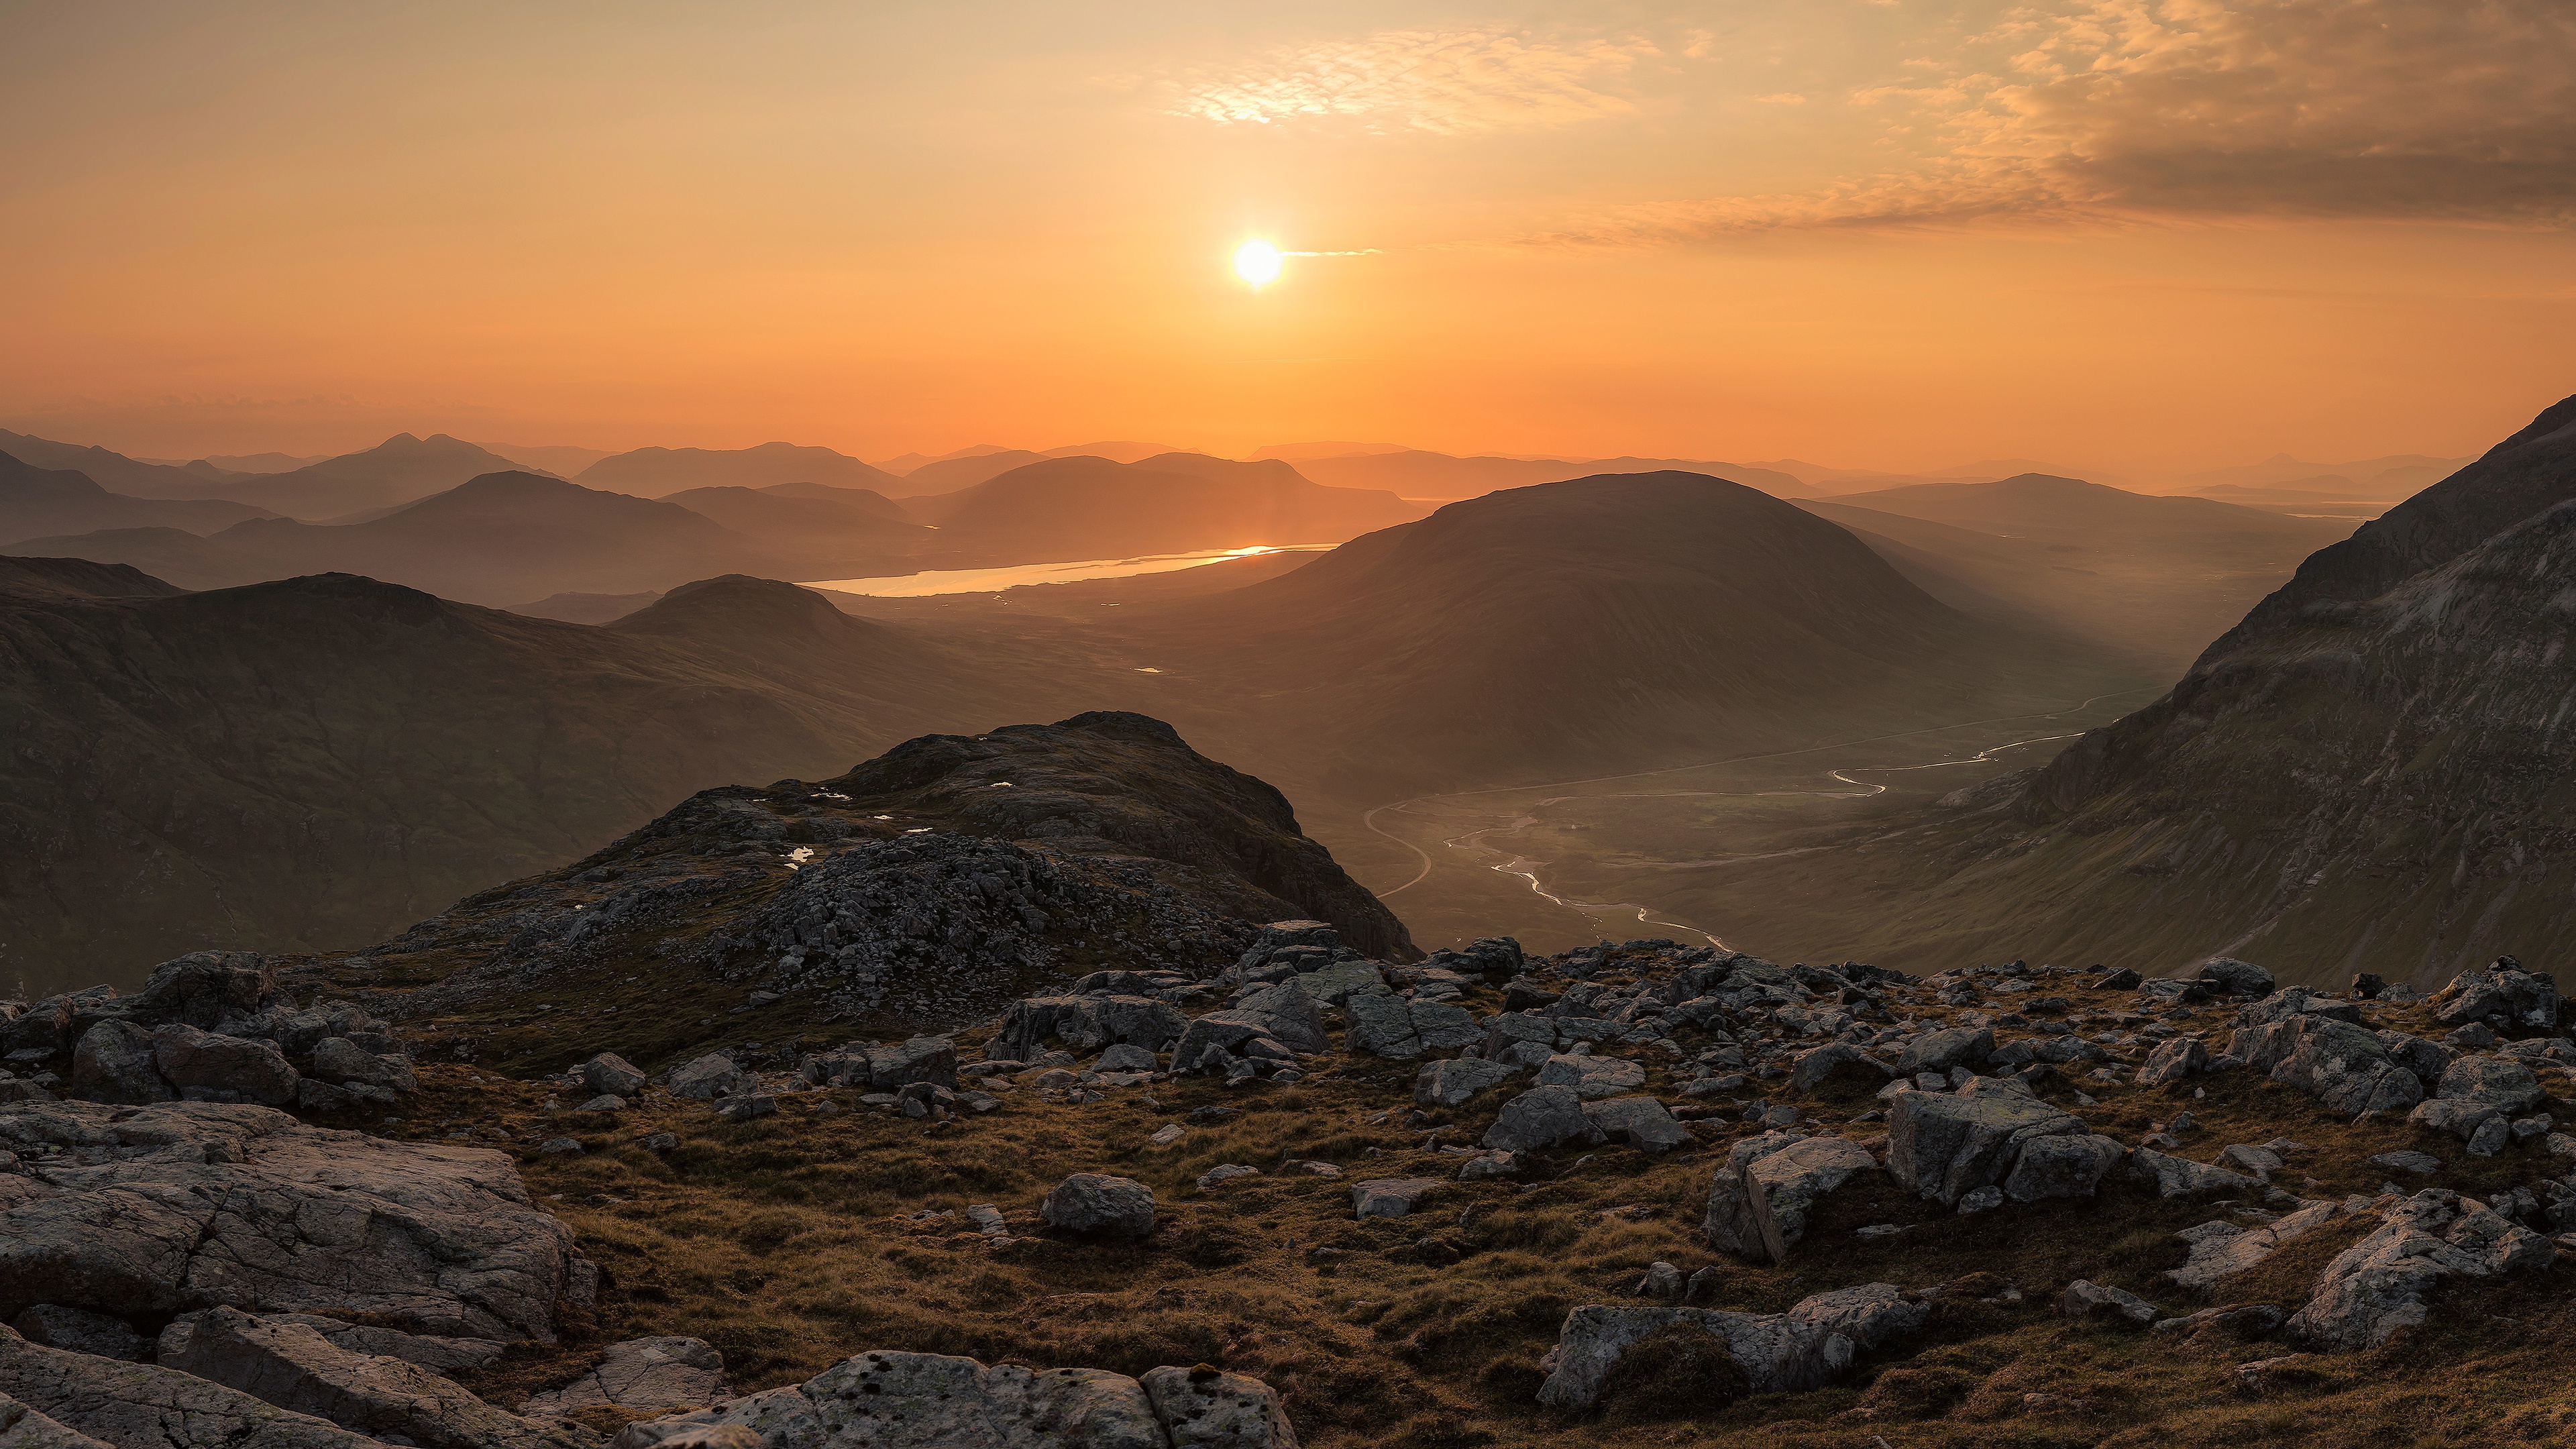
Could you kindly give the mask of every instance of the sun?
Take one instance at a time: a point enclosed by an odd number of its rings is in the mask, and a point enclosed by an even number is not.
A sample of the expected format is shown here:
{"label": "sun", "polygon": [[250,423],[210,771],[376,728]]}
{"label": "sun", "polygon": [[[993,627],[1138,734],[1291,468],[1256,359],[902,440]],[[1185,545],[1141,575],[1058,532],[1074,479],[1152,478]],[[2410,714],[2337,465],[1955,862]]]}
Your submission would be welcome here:
{"label": "sun", "polygon": [[1267,241],[1255,239],[1245,242],[1235,253],[1233,263],[1236,273],[1248,284],[1257,289],[1276,279],[1281,271],[1282,255],[1276,247]]}

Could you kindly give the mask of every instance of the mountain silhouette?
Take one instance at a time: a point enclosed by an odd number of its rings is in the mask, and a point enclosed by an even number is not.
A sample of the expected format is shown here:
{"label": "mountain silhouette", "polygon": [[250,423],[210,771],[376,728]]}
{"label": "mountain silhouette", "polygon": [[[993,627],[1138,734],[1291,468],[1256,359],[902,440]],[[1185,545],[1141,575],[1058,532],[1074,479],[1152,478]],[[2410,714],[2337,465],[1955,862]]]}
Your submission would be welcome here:
{"label": "mountain silhouette", "polygon": [[1276,459],[1247,464],[1187,454],[1165,455],[1129,466],[1087,456],[1028,463],[964,490],[907,504],[912,514],[940,527],[943,545],[975,555],[1013,562],[1125,557],[1197,549],[1337,541],[1419,515],[1419,509],[1388,493],[1319,486]]}
{"label": "mountain silhouette", "polygon": [[762,488],[780,484],[813,483],[842,488],[904,491],[900,478],[829,448],[772,442],[735,450],[647,447],[602,458],[574,476],[586,486],[650,497],[661,497],[686,489],[714,487]]}
{"label": "mountain silhouette", "polygon": [[130,567],[68,558],[0,556],[0,593],[39,598],[169,597],[186,591]]}
{"label": "mountain silhouette", "polygon": [[79,471],[36,468],[5,452],[0,452],[0,547],[35,538],[82,533],[111,528],[168,527],[195,534],[213,533],[243,520],[267,516],[263,510],[228,501],[144,499],[111,492]]}
{"label": "mountain silhouette", "polygon": [[373,448],[327,459],[301,468],[240,481],[204,484],[192,496],[221,495],[296,519],[317,521],[395,507],[453,488],[485,473],[523,470],[522,465],[444,433],[422,438],[404,432]]}
{"label": "mountain silhouette", "polygon": [[110,492],[156,499],[195,499],[230,496],[221,485],[242,480],[247,476],[219,468],[147,462],[100,447],[62,443],[0,429],[0,451],[38,470],[77,471]]}

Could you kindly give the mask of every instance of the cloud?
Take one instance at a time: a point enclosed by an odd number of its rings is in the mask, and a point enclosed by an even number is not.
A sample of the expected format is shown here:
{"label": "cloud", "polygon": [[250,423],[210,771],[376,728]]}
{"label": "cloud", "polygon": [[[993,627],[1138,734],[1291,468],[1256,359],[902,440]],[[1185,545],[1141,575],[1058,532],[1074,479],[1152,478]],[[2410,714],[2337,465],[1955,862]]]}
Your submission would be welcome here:
{"label": "cloud", "polygon": [[1167,84],[1166,108],[1176,114],[1224,125],[1274,125],[1337,119],[1371,131],[1452,134],[1556,126],[1630,113],[1634,105],[1617,88],[1626,71],[1656,48],[1641,42],[1542,39],[1496,29],[1460,31],[1397,31],[1277,53],[1255,66],[1225,73],[1185,76]]}
{"label": "cloud", "polygon": [[1789,229],[1957,226],[2011,220],[2057,223],[2195,217],[2439,220],[2549,227],[2576,225],[2576,4],[2552,0],[2085,0],[2016,10],[1936,74],[1915,83],[1856,91],[1852,103],[1887,110],[1889,137],[1936,139],[1917,163],[1805,193],[1657,204],[1599,215],[1540,240],[1600,244],[1641,244]]}

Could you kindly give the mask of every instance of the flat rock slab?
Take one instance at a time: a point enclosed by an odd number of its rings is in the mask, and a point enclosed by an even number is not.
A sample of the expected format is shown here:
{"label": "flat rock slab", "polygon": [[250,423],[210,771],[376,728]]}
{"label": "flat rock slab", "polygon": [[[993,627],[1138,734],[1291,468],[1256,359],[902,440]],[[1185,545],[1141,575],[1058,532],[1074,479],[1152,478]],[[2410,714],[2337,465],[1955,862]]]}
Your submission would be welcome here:
{"label": "flat rock slab", "polygon": [[301,1324],[268,1320],[227,1307],[196,1314],[182,1332],[165,1336],[161,1365],[247,1394],[281,1409],[312,1416],[364,1434],[395,1437],[431,1449],[589,1449],[589,1436],[522,1419],[492,1405],[462,1387],[415,1364],[343,1350]]}
{"label": "flat rock slab", "polygon": [[1429,1192],[1441,1185],[1436,1179],[1375,1179],[1354,1184],[1351,1190],[1356,1217],[1363,1219],[1374,1217],[1400,1217],[1409,1214]]}
{"label": "flat rock slab", "polygon": [[634,1412],[660,1414],[707,1405],[727,1396],[721,1353],[701,1339],[657,1336],[609,1344],[600,1363],[570,1383],[532,1396],[521,1409],[527,1415],[564,1416],[580,1408],[612,1406]]}
{"label": "flat rock slab", "polygon": [[1905,1299],[1894,1284],[1871,1284],[1810,1296],[1783,1313],[1757,1315],[1706,1309],[1587,1306],[1570,1310],[1557,1344],[1540,1364],[1548,1376],[1537,1394],[1542,1404],[1578,1412],[1595,1406],[1616,1366],[1630,1349],[1667,1329],[1698,1330],[1719,1338],[1744,1375],[1750,1393],[1795,1391],[1821,1386],[1846,1368],[1857,1354],[1920,1328],[1930,1316],[1930,1305]]}
{"label": "flat rock slab", "polygon": [[0,1392],[71,1430],[122,1449],[385,1449],[380,1441],[316,1417],[279,1408],[251,1395],[180,1370],[112,1360],[33,1345],[11,1330],[0,1330]]}
{"label": "flat rock slab", "polygon": [[252,1310],[368,1315],[411,1333],[503,1340],[550,1337],[558,1297],[586,1303],[597,1281],[562,1222],[533,1208],[512,1160],[494,1150],[400,1142],[306,1126],[273,1109],[245,1104],[169,1103],[131,1109],[66,1101],[19,1104],[0,1116],[0,1145],[18,1153],[16,1165],[0,1173],[0,1315],[49,1302],[133,1319],[223,1305]]}

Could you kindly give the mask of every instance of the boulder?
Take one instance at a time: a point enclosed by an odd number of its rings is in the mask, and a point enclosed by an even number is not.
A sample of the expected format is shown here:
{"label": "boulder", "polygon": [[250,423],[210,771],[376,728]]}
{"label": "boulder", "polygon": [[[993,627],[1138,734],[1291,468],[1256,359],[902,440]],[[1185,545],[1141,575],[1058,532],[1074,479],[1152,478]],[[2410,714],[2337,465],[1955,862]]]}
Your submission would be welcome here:
{"label": "boulder", "polygon": [[103,1441],[84,1435],[22,1403],[0,1396],[0,1449],[114,1449]]}
{"label": "boulder", "polygon": [[2485,968],[2460,973],[2432,997],[2436,1020],[2446,1025],[2481,1023],[2492,1026],[2548,1030],[2556,1025],[2559,1002],[2553,979],[2548,975],[2523,971],[2515,958],[2506,955]]}
{"label": "boulder", "polygon": [[434,1449],[589,1449],[588,1436],[529,1422],[493,1406],[449,1380],[402,1360],[354,1353],[334,1345],[310,1328],[219,1307],[197,1314],[161,1357],[161,1364],[247,1394],[282,1409],[319,1418],[375,1437],[393,1436]]}
{"label": "boulder", "polygon": [[1464,1105],[1478,1093],[1500,1085],[1514,1076],[1514,1070],[1506,1064],[1475,1058],[1443,1059],[1426,1064],[1417,1075],[1414,1096],[1416,1105],[1424,1107],[1456,1107]]}
{"label": "boulder", "polygon": [[1686,1127],[1675,1119],[1661,1102],[1650,1097],[1634,1096],[1585,1103],[1582,1110],[1598,1129],[1610,1137],[1623,1140],[1638,1150],[1653,1155],[1696,1143]]}
{"label": "boulder", "polygon": [[358,1084],[396,1091],[411,1091],[418,1085],[410,1065],[399,1057],[367,1051],[349,1038],[325,1038],[314,1047],[311,1060],[314,1075],[336,1084]]}
{"label": "boulder", "polygon": [[1589,1099],[1614,1096],[1636,1090],[1644,1085],[1647,1073],[1642,1063],[1623,1058],[1588,1054],[1551,1056],[1541,1067],[1535,1078],[1538,1086],[1565,1086],[1573,1088],[1579,1097]]}
{"label": "boulder", "polygon": [[1536,1151],[1567,1144],[1594,1146],[1605,1140],[1602,1131],[1584,1111],[1582,1101],[1573,1086],[1537,1086],[1508,1101],[1481,1139],[1483,1148],[1508,1152]]}
{"label": "boulder", "polygon": [[2071,1282],[2060,1300],[2061,1309],[2067,1318],[2082,1320],[2098,1314],[2126,1320],[2137,1326],[2148,1326],[2162,1316],[2161,1311],[2147,1301],[2125,1291],[2078,1279]]}
{"label": "boulder", "polygon": [[1279,984],[1299,990],[1317,1005],[1345,1006],[1355,996],[1389,994],[1390,990],[1378,965],[1365,959],[1330,963],[1311,972],[1300,972]]}
{"label": "boulder", "polygon": [[756,1085],[756,1077],[738,1067],[728,1055],[711,1052],[670,1070],[664,1077],[664,1086],[675,1095],[687,1099],[705,1100],[735,1095]]}
{"label": "boulder", "polygon": [[2433,1095],[2445,1101],[2472,1101],[2509,1114],[2521,1114],[2541,1105],[2547,1095],[2529,1066],[2504,1056],[2466,1056],[2449,1063]]}
{"label": "boulder", "polygon": [[1114,1043],[1104,1049],[1093,1065],[1095,1072],[1150,1073],[1159,1070],[1160,1063],[1153,1052],[1130,1043]]}
{"label": "boulder", "polygon": [[595,1095],[607,1095],[632,1100],[647,1081],[647,1075],[617,1054],[603,1052],[583,1063],[574,1072]]}
{"label": "boulder", "polygon": [[272,1042],[213,1034],[182,1023],[169,1023],[153,1030],[154,1064],[162,1078],[184,1098],[195,1100],[240,1100],[285,1107],[296,1100],[299,1075]]}
{"label": "boulder", "polygon": [[1040,1370],[930,1354],[878,1351],[847,1358],[801,1385],[759,1393],[687,1415],[629,1423],[612,1442],[611,1449],[680,1449],[698,1435],[728,1427],[747,1428],[766,1449],[834,1449],[845,1444],[894,1449],[1013,1449],[1056,1445],[1077,1449],[1297,1449],[1297,1440],[1276,1394],[1261,1381],[1208,1368],[1157,1367],[1139,1379],[1089,1368]]}
{"label": "boulder", "polygon": [[1440,1185],[1436,1179],[1378,1179],[1359,1182],[1351,1187],[1351,1193],[1356,1217],[1362,1220],[1373,1217],[1399,1217],[1408,1215],[1428,1193]]}
{"label": "boulder", "polygon": [[178,1369],[108,1359],[32,1344],[13,1331],[0,1329],[0,1394],[78,1434],[123,1449],[384,1449],[380,1441],[314,1416],[279,1408],[249,1394]]}
{"label": "boulder", "polygon": [[[490,1340],[410,1334],[393,1329],[304,1314],[259,1314],[266,1322],[301,1326],[317,1333],[337,1347],[361,1355],[394,1357],[440,1374],[453,1374],[456,1370],[486,1368],[499,1359],[507,1345]],[[187,1314],[175,1319],[162,1332],[158,1353],[164,1355],[177,1351],[180,1340],[190,1329],[197,1315]]]}
{"label": "boulder", "polygon": [[75,1048],[70,1090],[74,1096],[105,1103],[136,1104],[172,1101],[179,1095],[157,1072],[155,1041],[148,1030],[120,1019],[98,1022],[81,1035]]}
{"label": "boulder", "polygon": [[631,1339],[607,1345],[599,1362],[571,1382],[532,1396],[520,1411],[531,1416],[563,1416],[582,1408],[613,1407],[636,1413],[666,1414],[707,1405],[728,1397],[721,1354],[701,1339],[677,1337]]}
{"label": "boulder", "polygon": [[1856,1143],[1837,1135],[1800,1139],[1774,1131],[1735,1144],[1713,1178],[1703,1229],[1712,1248],[1758,1262],[1782,1262],[1803,1236],[1808,1214],[1817,1202],[1857,1174],[1878,1170],[1876,1159]]}
{"label": "boulder", "polygon": [[2210,1290],[2217,1282],[2256,1266],[2288,1242],[2333,1219],[2341,1210],[2332,1202],[2309,1203],[2270,1222],[2245,1225],[2220,1220],[2197,1225],[2176,1235],[2189,1245],[2189,1258],[2184,1266],[2166,1273],[2178,1285],[2197,1291]]}
{"label": "boulder", "polygon": [[1813,1295],[1782,1313],[1757,1315],[1687,1307],[1582,1306],[1569,1311],[1556,1345],[1539,1365],[1547,1376],[1537,1395],[1542,1405],[1579,1412],[1595,1407],[1623,1357],[1638,1346],[1667,1334],[1705,1334],[1714,1339],[1741,1376],[1711,1377],[1706,1384],[1712,1409],[1742,1395],[1818,1388],[1846,1369],[1856,1355],[1920,1329],[1931,1314],[1929,1305],[1907,1300],[1895,1285],[1878,1283]]}
{"label": "boulder", "polygon": [[1873,1086],[1882,1084],[1892,1075],[1889,1067],[1851,1044],[1838,1042],[1804,1052],[1797,1057],[1790,1073],[1790,1089],[1801,1093],[1813,1090],[1839,1071],[1847,1069],[1870,1080]]}
{"label": "boulder", "polygon": [[1895,1067],[1898,1074],[1910,1076],[1925,1072],[1946,1072],[1953,1068],[1983,1061],[1994,1050],[1995,1042],[1991,1028],[1956,1027],[1925,1032],[1907,1043]]}
{"label": "boulder", "polygon": [[1557,1027],[1552,1019],[1523,1012],[1508,1012],[1484,1019],[1481,1024],[1485,1032],[1480,1046],[1486,1059],[1501,1059],[1507,1051],[1521,1043],[1530,1043],[1542,1049],[1541,1058],[1552,1053],[1557,1039]]}
{"label": "boulder", "polygon": [[2171,1199],[2211,1192],[2248,1190],[2260,1186],[2250,1178],[2190,1160],[2141,1147],[2129,1153],[2129,1175],[2137,1180],[2154,1182],[2160,1197]]}
{"label": "boulder", "polygon": [[2410,1108],[2423,1097],[2423,1087],[2413,1073],[2393,1059],[2376,1032],[2341,1020],[2308,1013],[2283,1022],[2277,1029],[2283,1049],[2270,1072],[2272,1079],[2307,1091],[2329,1110],[2347,1116]]}
{"label": "boulder", "polygon": [[2552,1242],[2447,1189],[2426,1189],[2385,1208],[2380,1226],[2335,1258],[2320,1276],[2306,1305],[2289,1319],[2292,1339],[2315,1351],[2340,1351],[2377,1347],[2399,1328],[2424,1323],[2430,1291],[2448,1277],[2484,1278],[2510,1272],[2545,1270],[2556,1260]]}
{"label": "boulder", "polygon": [[957,1086],[957,1056],[953,1043],[944,1036],[915,1036],[897,1044],[870,1046],[866,1049],[872,1090],[890,1093],[917,1082],[953,1089]]}
{"label": "boulder", "polygon": [[2259,998],[2269,996],[2274,991],[2274,977],[2267,969],[2253,963],[2222,957],[2203,965],[2197,979],[2216,990],[2223,990],[2238,996]]}
{"label": "boulder", "polygon": [[[1897,1096],[1890,1113],[1888,1169],[1903,1188],[1951,1208],[1976,1187],[1994,1186],[2014,1200],[2091,1195],[2102,1174],[2118,1161],[2124,1150],[2109,1138],[2095,1138],[2080,1120],[2031,1096],[2005,1091],[1963,1096],[1911,1091]],[[2032,1153],[2033,1144],[2052,1138],[2079,1139],[2051,1144]]]}
{"label": "boulder", "polygon": [[2415,1076],[2428,1094],[2434,1092],[2456,1054],[2447,1046],[2392,1029],[2383,1029],[2376,1033],[2392,1060]]}
{"label": "boulder", "polygon": [[0,1115],[0,1146],[20,1155],[21,1170],[0,1183],[0,1312],[13,1317],[37,1302],[147,1319],[210,1306],[367,1316],[409,1332],[506,1340],[550,1337],[557,1299],[586,1304],[597,1273],[575,1253],[569,1228],[533,1207],[509,1156],[490,1149],[403,1142],[306,1126],[273,1109],[246,1104],[169,1103],[129,1109],[83,1102],[21,1104]]}
{"label": "boulder", "polygon": [[1098,996],[1076,995],[1024,999],[1012,1005],[994,1045],[1002,1056],[1028,1062],[1043,1054],[1049,1041],[1057,1041],[1078,1054],[1089,1053],[1117,1041],[1158,1052],[1168,1049],[1185,1034],[1191,1023],[1175,1004],[1152,997],[1124,994]]}
{"label": "boulder", "polygon": [[148,1361],[152,1356],[150,1343],[123,1320],[109,1315],[51,1304],[30,1305],[14,1319],[11,1326],[34,1344],[127,1361]]}
{"label": "boulder", "polygon": [[2160,1045],[2152,1051],[2133,1077],[2134,1084],[2143,1087],[2158,1087],[2181,1081],[2193,1073],[2206,1069],[2209,1058],[2204,1044],[2196,1038],[2178,1037]]}
{"label": "boulder", "polygon": [[1123,1177],[1084,1173],[1069,1176],[1046,1194],[1039,1209],[1042,1222],[1065,1232],[1116,1238],[1138,1239],[1148,1236],[1153,1229],[1155,1202],[1151,1190],[1143,1184]]}
{"label": "boulder", "polygon": [[1427,1049],[1412,1024],[1407,1001],[1391,995],[1381,994],[1355,996],[1343,1006],[1349,1023],[1346,1039],[1350,1051],[1392,1060],[1408,1060],[1421,1055]]}

